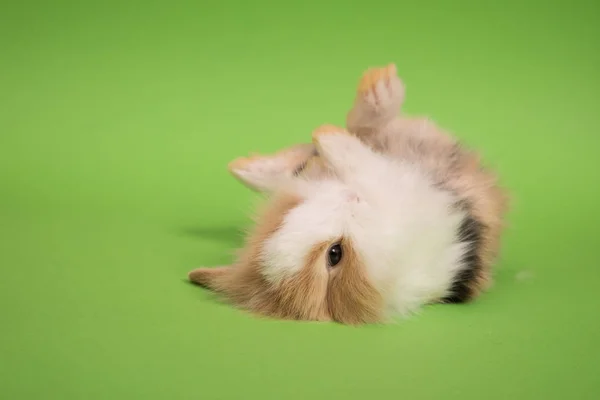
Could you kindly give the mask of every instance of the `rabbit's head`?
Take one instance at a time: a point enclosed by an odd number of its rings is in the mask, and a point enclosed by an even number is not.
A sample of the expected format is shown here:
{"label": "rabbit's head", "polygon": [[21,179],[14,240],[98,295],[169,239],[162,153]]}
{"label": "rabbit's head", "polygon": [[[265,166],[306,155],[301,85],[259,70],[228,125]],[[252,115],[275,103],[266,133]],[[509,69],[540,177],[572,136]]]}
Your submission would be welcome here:
{"label": "rabbit's head", "polygon": [[[350,147],[344,149],[343,142],[330,144],[339,151],[349,150],[345,154],[356,155],[350,168],[341,159],[331,160],[331,173],[319,179],[294,179],[273,193],[256,219],[256,223],[234,265],[229,267],[197,269],[190,273],[190,279],[218,292],[235,304],[254,312],[278,318],[308,320],[331,320],[348,324],[380,322],[392,314],[408,313],[424,303],[439,300],[448,295],[467,246],[456,238],[467,215],[452,194],[437,187],[428,176],[413,165],[400,163],[366,148],[352,150],[352,146],[363,146],[353,137]],[[328,154],[327,147],[319,146],[320,153]]]}

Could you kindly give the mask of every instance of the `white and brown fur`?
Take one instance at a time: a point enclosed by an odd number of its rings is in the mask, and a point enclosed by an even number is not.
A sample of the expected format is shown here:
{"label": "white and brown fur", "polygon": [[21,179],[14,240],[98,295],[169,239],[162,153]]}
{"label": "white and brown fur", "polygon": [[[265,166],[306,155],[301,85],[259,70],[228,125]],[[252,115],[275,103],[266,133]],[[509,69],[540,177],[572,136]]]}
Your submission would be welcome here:
{"label": "white and brown fur", "polygon": [[[492,172],[482,166],[478,157],[430,120],[398,115],[404,99],[404,83],[397,77],[395,64],[367,70],[361,79],[354,104],[347,117],[347,129],[333,126],[323,126],[314,131],[311,144],[300,144],[271,155],[236,159],[229,166],[231,173],[248,187],[267,195],[268,199],[235,263],[230,266],[197,269],[190,272],[190,280],[219,293],[239,307],[261,315],[284,319],[331,321],[349,324],[384,322],[397,315],[407,315],[425,304],[440,302],[465,302],[475,298],[490,285],[492,268],[498,254],[507,198]],[[327,251],[333,243],[339,243],[343,251],[342,261],[331,269],[327,262]]]}

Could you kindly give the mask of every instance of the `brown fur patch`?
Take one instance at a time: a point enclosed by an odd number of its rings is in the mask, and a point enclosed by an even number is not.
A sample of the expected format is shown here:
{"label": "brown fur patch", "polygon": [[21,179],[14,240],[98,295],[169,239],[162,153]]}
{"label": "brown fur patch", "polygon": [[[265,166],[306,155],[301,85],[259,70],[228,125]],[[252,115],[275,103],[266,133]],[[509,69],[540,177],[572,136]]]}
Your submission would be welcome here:
{"label": "brown fur patch", "polygon": [[370,283],[366,275],[365,266],[349,240],[342,240],[343,257],[341,262],[331,272],[327,296],[328,308],[333,320],[346,324],[361,324],[377,322],[382,320],[383,300],[380,294]]}
{"label": "brown fur patch", "polygon": [[397,71],[395,64],[392,63],[382,67],[371,68],[364,72],[358,85],[357,92],[358,96],[365,96],[369,91],[376,95],[376,91],[374,89],[376,84],[381,80],[387,83],[391,78],[395,76]]}
{"label": "brown fur patch", "polygon": [[[315,247],[307,256],[305,266],[297,275],[276,284],[267,281],[261,273],[260,254],[265,241],[278,229],[288,211],[298,205],[301,200],[297,197],[288,193],[274,198],[259,217],[255,229],[248,234],[246,246],[241,252],[237,263],[225,273],[211,274],[204,274],[204,278],[215,278],[207,286],[220,293],[229,301],[242,308],[260,315],[283,319],[314,320],[330,320],[325,302],[327,286],[327,271],[318,264],[322,263],[326,244],[321,244]],[[191,272],[197,276],[199,272]]]}
{"label": "brown fur patch", "polygon": [[226,276],[229,272],[231,267],[225,266],[220,267],[206,268],[199,268],[191,271],[188,275],[189,280],[199,285],[207,288],[213,290],[217,290],[219,287],[218,282]]}
{"label": "brown fur patch", "polygon": [[276,283],[271,283],[261,274],[260,253],[267,238],[275,232],[280,225],[287,211],[299,204],[300,200],[292,196],[283,196],[274,200],[258,220],[256,229],[248,236],[246,248],[241,252],[238,262],[233,267],[203,268],[189,272],[190,280],[221,294],[227,300],[239,307],[262,316],[284,319],[326,321],[331,320],[346,324],[360,324],[374,322],[381,320],[382,298],[368,280],[364,265],[349,240],[342,240],[343,260],[329,272],[327,268],[326,253],[331,243],[327,242],[316,244],[306,257],[304,267],[295,275]]}

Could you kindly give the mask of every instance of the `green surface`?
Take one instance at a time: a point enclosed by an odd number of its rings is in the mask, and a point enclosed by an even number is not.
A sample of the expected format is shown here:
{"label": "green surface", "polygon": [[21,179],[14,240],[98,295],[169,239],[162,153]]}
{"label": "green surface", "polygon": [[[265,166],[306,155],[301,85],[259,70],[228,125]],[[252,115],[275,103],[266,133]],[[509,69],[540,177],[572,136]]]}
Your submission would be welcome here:
{"label": "green surface", "polygon": [[[263,0],[247,2],[141,3],[24,2],[0,5],[0,399],[597,399],[600,395],[599,363],[598,280],[599,173],[600,7],[592,1],[480,2],[457,1],[273,3]],[[312,129],[323,123],[342,124],[363,68],[394,61],[407,85],[407,112],[430,115],[480,151],[500,172],[516,198],[495,288],[472,306],[429,306],[418,316],[395,326],[350,328],[341,325],[264,321],[215,302],[206,292],[185,282],[187,271],[196,266],[227,263],[240,240],[237,230],[245,226],[255,196],[227,175],[226,162],[251,150],[267,152],[307,139]]]}

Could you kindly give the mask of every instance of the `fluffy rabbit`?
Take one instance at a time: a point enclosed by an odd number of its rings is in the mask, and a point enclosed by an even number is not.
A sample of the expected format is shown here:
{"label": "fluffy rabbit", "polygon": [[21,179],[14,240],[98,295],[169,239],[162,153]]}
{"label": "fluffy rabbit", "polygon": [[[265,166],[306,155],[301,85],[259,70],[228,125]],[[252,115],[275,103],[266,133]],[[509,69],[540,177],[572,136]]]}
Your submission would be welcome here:
{"label": "fluffy rabbit", "polygon": [[355,102],[347,117],[347,130],[337,126],[322,126],[313,132],[311,144],[300,144],[271,155],[236,159],[229,166],[230,172],[248,187],[267,195],[266,203],[233,266],[195,269],[189,273],[189,280],[219,293],[233,304],[256,314],[283,319],[331,321],[347,324],[360,324],[384,322],[415,311],[425,304],[466,302],[475,298],[490,285],[492,267],[498,255],[504,215],[507,210],[507,196],[497,183],[495,175],[482,166],[478,157],[430,120],[398,115],[404,99],[404,85],[397,75],[395,64],[367,70],[360,81]]}

